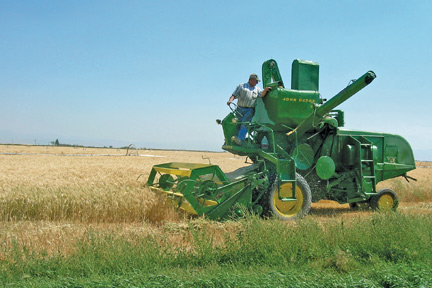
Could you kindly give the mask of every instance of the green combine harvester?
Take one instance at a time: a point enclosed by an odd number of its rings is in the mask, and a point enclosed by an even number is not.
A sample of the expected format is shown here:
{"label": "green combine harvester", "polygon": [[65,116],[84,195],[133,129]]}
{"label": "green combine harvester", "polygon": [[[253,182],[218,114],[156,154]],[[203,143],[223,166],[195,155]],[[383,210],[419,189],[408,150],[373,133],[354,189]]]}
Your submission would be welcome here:
{"label": "green combine harvester", "polygon": [[275,60],[270,59],[262,65],[263,87],[273,87],[264,99],[258,98],[255,115],[248,127],[248,138],[239,146],[231,139],[238,134],[240,116],[235,108],[230,106],[232,111],[222,120],[216,122],[222,125],[225,141],[222,149],[241,156],[247,156],[250,160],[250,165],[226,174],[216,165],[184,163],[169,163],[153,166],[147,184],[154,191],[164,193],[174,200],[178,207],[191,213],[218,220],[241,214],[246,209],[263,216],[275,216],[283,220],[301,218],[309,212],[312,203],[323,199],[334,200],[341,204],[349,203],[352,208],[364,206],[377,210],[395,210],[399,204],[396,193],[389,189],[376,190],[377,182],[400,176],[408,180],[407,172],[416,168],[412,149],[405,139],[397,135],[344,129],[344,114],[342,110],[333,110],[339,105],[372,82],[376,77],[375,73],[370,71],[361,76],[328,101],[322,98],[319,92],[319,66],[316,62],[295,60],[292,65],[291,89],[286,89]]}

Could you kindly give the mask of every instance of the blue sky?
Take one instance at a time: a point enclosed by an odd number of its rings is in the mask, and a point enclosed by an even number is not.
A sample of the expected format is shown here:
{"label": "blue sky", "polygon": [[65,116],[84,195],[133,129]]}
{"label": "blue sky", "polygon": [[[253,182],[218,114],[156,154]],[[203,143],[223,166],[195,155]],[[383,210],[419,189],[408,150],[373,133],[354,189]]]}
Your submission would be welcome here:
{"label": "blue sky", "polygon": [[102,146],[134,144],[138,147],[188,149],[221,151],[223,136],[221,126],[216,125],[215,119],[224,117],[229,111],[226,102],[236,86],[246,81],[250,73],[261,74],[261,63],[271,58],[276,59],[285,82],[290,82],[292,60],[297,59],[313,60],[320,64],[320,92],[324,98],[331,98],[352,80],[369,70],[375,71],[378,79],[340,107],[345,111],[346,128],[400,134],[410,142],[418,160],[432,160],[431,112],[432,102],[431,63],[432,1],[174,1],[15,1],[0,0],[0,143],[46,144],[58,138],[61,143]]}

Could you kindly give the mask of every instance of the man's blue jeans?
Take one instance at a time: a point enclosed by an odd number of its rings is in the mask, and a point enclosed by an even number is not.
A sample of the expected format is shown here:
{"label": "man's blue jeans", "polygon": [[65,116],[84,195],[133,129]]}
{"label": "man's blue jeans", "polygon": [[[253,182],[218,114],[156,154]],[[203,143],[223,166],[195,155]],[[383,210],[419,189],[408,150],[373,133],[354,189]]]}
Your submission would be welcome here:
{"label": "man's blue jeans", "polygon": [[240,129],[238,134],[238,138],[242,141],[246,139],[245,138],[247,133],[247,127],[248,123],[246,123],[251,121],[254,115],[255,109],[253,108],[249,108],[239,107],[238,105],[237,110],[244,116],[239,120],[242,122],[246,122],[242,124],[241,123]]}

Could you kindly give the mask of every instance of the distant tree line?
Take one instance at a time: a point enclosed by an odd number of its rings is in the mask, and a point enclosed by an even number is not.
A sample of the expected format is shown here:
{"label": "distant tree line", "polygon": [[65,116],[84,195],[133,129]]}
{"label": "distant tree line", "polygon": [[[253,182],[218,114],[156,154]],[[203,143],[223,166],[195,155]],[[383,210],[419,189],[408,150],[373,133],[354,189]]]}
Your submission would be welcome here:
{"label": "distant tree line", "polygon": [[55,140],[50,142],[51,145],[55,146],[70,147],[85,147],[82,145],[72,144],[68,144],[60,143],[58,139]]}
{"label": "distant tree line", "polygon": [[50,144],[54,146],[67,147],[77,147],[94,148],[113,148],[113,146],[96,147],[92,146],[87,146],[75,144],[70,144],[60,143],[58,139],[52,141],[50,141]]}

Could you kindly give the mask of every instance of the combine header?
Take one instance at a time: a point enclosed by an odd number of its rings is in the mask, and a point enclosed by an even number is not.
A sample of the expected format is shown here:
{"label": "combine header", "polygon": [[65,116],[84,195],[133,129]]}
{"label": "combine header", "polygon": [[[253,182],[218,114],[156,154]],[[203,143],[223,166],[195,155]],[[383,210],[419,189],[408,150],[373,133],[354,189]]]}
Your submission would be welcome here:
{"label": "combine header", "polygon": [[401,136],[383,133],[359,131],[344,129],[344,111],[334,109],[373,81],[376,77],[375,72],[369,71],[353,82],[328,101],[322,98],[318,90],[319,64],[309,61],[295,60],[292,65],[291,89],[285,88],[276,61],[272,59],[265,62],[262,67],[263,86],[273,88],[264,99],[258,98],[254,119],[248,124],[248,136],[241,146],[231,140],[237,135],[240,123],[238,111],[234,109],[222,120],[216,120],[223,128],[225,142],[222,148],[234,154],[250,158],[252,165],[224,174],[218,166],[212,165],[185,163],[170,163],[153,166],[147,183],[152,190],[166,194],[174,200],[179,208],[198,215],[204,215],[211,219],[224,219],[234,214],[241,215],[244,207],[260,215],[269,216],[273,215],[283,220],[293,219],[303,217],[309,212],[311,203],[323,199],[334,200],[342,204],[348,202],[353,209],[363,204],[377,210],[395,210],[399,204],[396,193],[390,189],[376,190],[377,182],[403,175],[408,180],[407,172],[416,168],[412,150],[408,142]]}

